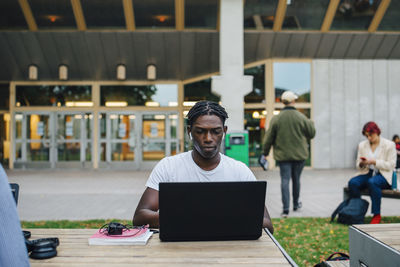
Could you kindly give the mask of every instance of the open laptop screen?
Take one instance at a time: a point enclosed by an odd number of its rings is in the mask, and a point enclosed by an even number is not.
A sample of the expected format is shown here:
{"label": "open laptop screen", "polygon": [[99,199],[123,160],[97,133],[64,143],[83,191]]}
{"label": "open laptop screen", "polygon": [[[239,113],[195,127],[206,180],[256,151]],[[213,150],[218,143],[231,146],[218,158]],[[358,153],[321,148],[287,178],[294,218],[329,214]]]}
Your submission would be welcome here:
{"label": "open laptop screen", "polygon": [[266,186],[266,181],[256,181],[252,182],[206,182],[172,183],[159,183],[159,204],[160,238],[163,241],[196,241],[205,240],[209,241],[216,240],[247,240],[256,239],[261,236],[265,202]]}

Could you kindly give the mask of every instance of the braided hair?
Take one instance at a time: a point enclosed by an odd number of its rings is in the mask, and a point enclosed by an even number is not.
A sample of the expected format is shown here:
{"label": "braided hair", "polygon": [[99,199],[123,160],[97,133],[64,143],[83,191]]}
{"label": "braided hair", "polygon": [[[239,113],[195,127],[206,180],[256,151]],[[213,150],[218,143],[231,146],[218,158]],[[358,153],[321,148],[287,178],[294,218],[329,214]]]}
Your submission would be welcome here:
{"label": "braided hair", "polygon": [[214,115],[218,116],[221,120],[223,125],[224,125],[225,121],[228,117],[228,115],[225,109],[217,103],[209,101],[199,101],[190,109],[187,115],[188,120],[188,124],[191,128],[196,119],[200,116],[207,115]]}

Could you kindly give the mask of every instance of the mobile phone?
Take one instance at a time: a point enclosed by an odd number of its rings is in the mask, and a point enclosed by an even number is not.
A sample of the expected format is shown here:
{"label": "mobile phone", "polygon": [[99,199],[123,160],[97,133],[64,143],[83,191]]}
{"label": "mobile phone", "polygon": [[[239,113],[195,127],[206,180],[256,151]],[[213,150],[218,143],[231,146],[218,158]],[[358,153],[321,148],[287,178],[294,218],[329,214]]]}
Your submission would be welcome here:
{"label": "mobile phone", "polygon": [[360,157],[361,160],[366,160],[366,158],[364,157]]}

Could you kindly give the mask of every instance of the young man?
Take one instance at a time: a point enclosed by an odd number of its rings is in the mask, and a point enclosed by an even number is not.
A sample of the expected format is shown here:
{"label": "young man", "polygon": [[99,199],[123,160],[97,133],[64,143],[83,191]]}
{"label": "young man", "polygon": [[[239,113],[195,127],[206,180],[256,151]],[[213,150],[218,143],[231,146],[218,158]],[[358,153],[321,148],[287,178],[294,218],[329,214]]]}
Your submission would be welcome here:
{"label": "young man", "polygon": [[309,155],[308,148],[308,143],[315,135],[315,128],[313,122],[301,113],[295,109],[294,105],[297,95],[290,91],[285,91],[280,98],[285,106],[281,112],[272,118],[270,125],[266,133],[265,142],[264,155],[267,156],[272,146],[274,150],[274,158],[277,162],[280,168],[281,184],[281,189],[283,208],[282,217],[286,218],[289,213],[290,196],[289,191],[289,182],[292,178],[293,191],[292,189],[293,199],[293,211],[298,210],[302,205],[299,200],[300,190],[300,178],[305,162]]}
{"label": "young man", "polygon": [[[230,158],[220,153],[219,148],[226,132],[228,128],[224,124],[228,116],[224,108],[216,103],[208,101],[200,101],[193,106],[187,115],[188,119],[188,123],[187,130],[189,137],[193,142],[193,150],[169,157],[165,158],[159,162],[153,170],[146,184],[147,187],[142,196],[136,209],[133,219],[133,225],[139,225],[150,224],[151,227],[159,228],[159,216],[158,187],[160,182],[196,182],[219,181],[256,181],[255,176],[245,164]],[[265,207],[264,214],[263,227],[267,227],[272,234],[273,228],[268,211]]]}

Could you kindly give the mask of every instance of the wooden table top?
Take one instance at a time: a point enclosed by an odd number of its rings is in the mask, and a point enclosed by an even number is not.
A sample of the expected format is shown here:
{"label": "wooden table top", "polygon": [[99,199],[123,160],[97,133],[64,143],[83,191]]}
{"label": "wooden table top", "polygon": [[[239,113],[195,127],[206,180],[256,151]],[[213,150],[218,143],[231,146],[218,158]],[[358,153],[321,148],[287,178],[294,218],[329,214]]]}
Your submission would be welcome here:
{"label": "wooden table top", "polygon": [[392,224],[371,224],[353,225],[353,227],[367,234],[373,238],[399,251],[400,251],[400,223],[394,223]]}
{"label": "wooden table top", "polygon": [[244,241],[180,242],[160,242],[158,234],[154,234],[149,240],[147,245],[143,246],[139,245],[125,246],[88,246],[88,238],[96,232],[96,229],[25,229],[32,232],[32,239],[51,237],[58,237],[60,241],[60,245],[56,248],[58,253],[57,257],[45,260],[38,260],[30,259],[31,267],[40,266],[141,266],[145,265],[156,266],[233,266],[291,266],[281,252],[269,236],[264,231],[262,236],[258,240]]}

